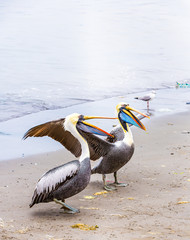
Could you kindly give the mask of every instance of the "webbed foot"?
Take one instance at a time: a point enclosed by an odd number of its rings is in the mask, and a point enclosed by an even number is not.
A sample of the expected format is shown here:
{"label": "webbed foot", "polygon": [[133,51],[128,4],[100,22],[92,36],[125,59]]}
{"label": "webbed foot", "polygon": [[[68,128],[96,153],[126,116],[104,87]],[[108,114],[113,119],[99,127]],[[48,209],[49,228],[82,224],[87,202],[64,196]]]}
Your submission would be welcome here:
{"label": "webbed foot", "polygon": [[121,183],[115,182],[112,184],[117,187],[125,187],[129,185],[130,184],[125,183]]}
{"label": "webbed foot", "polygon": [[103,184],[104,182],[104,187],[103,188],[107,191],[113,191],[117,189],[114,187],[109,186],[112,184],[106,184],[106,175],[104,174],[102,174]]}
{"label": "webbed foot", "polygon": [[60,204],[62,206],[61,209],[64,209],[64,213],[72,214],[77,213],[81,212],[80,211],[79,209],[74,209],[76,208],[71,207],[61,200],[59,200],[55,198],[53,199],[55,203]]}
{"label": "webbed foot", "polygon": [[113,191],[117,189],[115,187],[111,187],[112,184],[108,184],[110,185],[104,185],[104,189],[107,191]]}
{"label": "webbed foot", "polygon": [[114,186],[119,187],[125,187],[129,185],[125,183],[119,183],[117,177],[117,172],[114,172],[114,176],[115,182],[113,184]]}
{"label": "webbed foot", "polygon": [[73,214],[81,212],[80,211],[80,210],[73,208],[72,209],[74,210],[66,209],[65,207],[61,207],[61,209],[63,209],[65,214]]}

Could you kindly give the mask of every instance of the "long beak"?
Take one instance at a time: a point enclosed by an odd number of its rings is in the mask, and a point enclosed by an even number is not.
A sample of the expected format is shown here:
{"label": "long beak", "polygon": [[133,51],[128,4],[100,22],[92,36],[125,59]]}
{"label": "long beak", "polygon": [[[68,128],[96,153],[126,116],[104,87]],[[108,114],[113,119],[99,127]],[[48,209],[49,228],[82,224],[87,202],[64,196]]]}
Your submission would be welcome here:
{"label": "long beak", "polygon": [[109,136],[114,137],[114,136],[100,128],[85,121],[83,120],[96,119],[116,119],[118,118],[104,117],[88,116],[84,116],[82,121],[80,122],[78,122],[77,127],[78,127],[82,130],[86,132],[95,134],[103,136]]}
{"label": "long beak", "polygon": [[122,117],[122,121],[123,120],[126,122],[141,128],[142,129],[146,131],[146,129],[144,125],[142,123],[131,111],[134,111],[144,116],[144,117],[148,117],[148,118],[150,117],[146,115],[137,110],[132,108],[128,106],[127,105],[126,109],[123,108],[122,110],[126,115]]}
{"label": "long beak", "polygon": [[95,116],[84,116],[85,121],[86,120],[93,119],[118,119],[115,117],[109,117]]}
{"label": "long beak", "polygon": [[127,106],[126,109],[129,110],[136,112],[139,114],[140,114],[145,117],[150,118],[150,117],[139,111],[129,106]]}
{"label": "long beak", "polygon": [[[103,136],[109,136],[114,137],[114,136],[100,128],[85,121],[82,121],[82,122],[88,129],[89,130],[85,132],[92,132],[91,133]],[[85,131],[85,129],[83,130]]]}

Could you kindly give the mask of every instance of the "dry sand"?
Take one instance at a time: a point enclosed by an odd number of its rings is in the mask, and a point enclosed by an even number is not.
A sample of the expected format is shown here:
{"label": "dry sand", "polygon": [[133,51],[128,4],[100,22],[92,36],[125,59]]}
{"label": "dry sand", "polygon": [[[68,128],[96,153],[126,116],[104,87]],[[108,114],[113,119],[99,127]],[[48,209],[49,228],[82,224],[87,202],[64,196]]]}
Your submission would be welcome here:
{"label": "dry sand", "polygon": [[[8,161],[0,162],[0,239],[28,239],[37,240],[70,239],[74,240],[99,239],[115,239],[146,240],[159,239],[164,240],[169,239],[173,240],[180,239],[186,240],[190,239],[190,135],[190,112],[181,114],[173,115],[157,118],[153,118],[146,122],[147,129],[147,133],[138,129],[133,128],[136,149],[133,157],[129,163],[119,171],[119,181],[130,183],[126,188],[119,188],[114,192],[96,196],[94,199],[85,199],[84,196],[93,196],[93,194],[102,190],[101,175],[93,175],[90,183],[84,191],[66,201],[69,205],[82,209],[79,214],[71,215],[65,214],[60,210],[60,206],[54,203],[49,203],[39,204],[30,209],[29,206],[35,185],[40,176],[48,170],[63,163],[74,159],[74,157],[64,150],[50,154],[46,154]],[[71,224],[83,223],[93,226],[97,225],[99,228],[87,231],[71,228]],[[109,174],[108,179],[114,179]]]}

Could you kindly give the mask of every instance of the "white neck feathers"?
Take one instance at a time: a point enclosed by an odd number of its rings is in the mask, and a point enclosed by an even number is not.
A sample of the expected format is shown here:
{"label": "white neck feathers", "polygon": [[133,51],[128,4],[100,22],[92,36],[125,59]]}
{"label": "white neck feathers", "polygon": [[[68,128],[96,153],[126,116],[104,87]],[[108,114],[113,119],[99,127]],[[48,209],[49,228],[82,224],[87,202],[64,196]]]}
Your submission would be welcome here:
{"label": "white neck feathers", "polygon": [[132,146],[132,145],[134,142],[132,133],[130,129],[130,127],[128,127],[128,131],[125,131],[124,129],[124,134],[125,136],[123,140],[127,145]]}
{"label": "white neck feathers", "polygon": [[90,158],[90,154],[88,145],[86,141],[79,133],[76,128],[76,124],[72,123],[69,118],[66,117],[65,119],[64,126],[65,130],[69,131],[76,139],[80,142],[81,146],[82,153],[79,159],[80,162],[86,158]]}

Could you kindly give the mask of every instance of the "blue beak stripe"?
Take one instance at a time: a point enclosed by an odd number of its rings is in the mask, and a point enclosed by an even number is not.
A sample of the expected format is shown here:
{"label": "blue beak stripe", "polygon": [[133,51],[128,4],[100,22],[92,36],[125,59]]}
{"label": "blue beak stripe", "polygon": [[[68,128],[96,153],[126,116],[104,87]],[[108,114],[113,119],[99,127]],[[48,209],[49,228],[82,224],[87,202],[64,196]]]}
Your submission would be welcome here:
{"label": "blue beak stripe", "polygon": [[120,118],[125,122],[129,124],[131,124],[135,126],[140,128],[140,127],[130,116],[125,113],[121,111],[120,114]]}
{"label": "blue beak stripe", "polygon": [[107,134],[103,132],[98,129],[94,128],[91,126],[84,124],[86,123],[80,122],[77,124],[77,128],[78,128],[85,132],[94,134],[102,136],[109,136]]}

